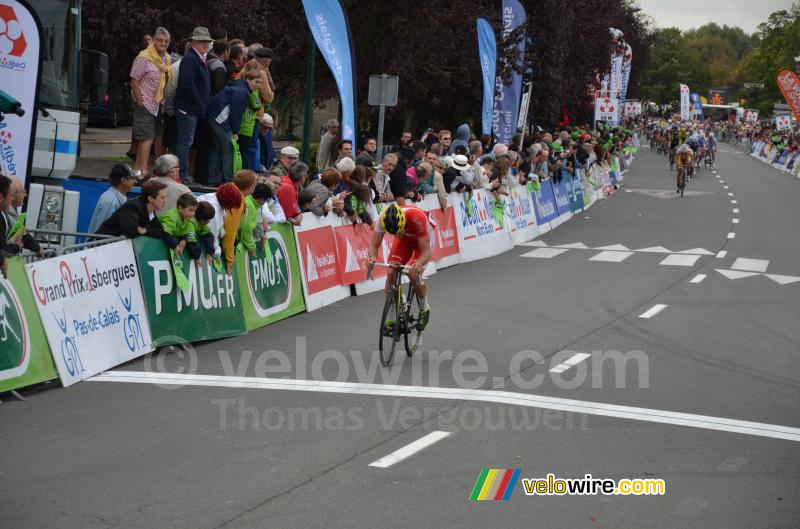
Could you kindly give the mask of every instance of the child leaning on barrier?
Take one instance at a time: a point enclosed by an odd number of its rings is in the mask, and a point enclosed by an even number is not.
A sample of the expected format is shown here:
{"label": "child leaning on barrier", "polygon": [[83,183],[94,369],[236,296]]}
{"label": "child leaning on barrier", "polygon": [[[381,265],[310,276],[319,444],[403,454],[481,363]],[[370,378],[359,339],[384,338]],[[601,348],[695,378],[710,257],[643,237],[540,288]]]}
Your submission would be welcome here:
{"label": "child leaning on barrier", "polygon": [[271,212],[269,203],[268,202],[274,198],[274,194],[269,185],[261,183],[257,184],[253,192],[250,196],[246,197],[246,201],[256,210],[257,214],[256,222],[253,231],[253,239],[263,247],[266,240],[266,233],[269,229],[270,222],[274,222],[274,217]]}
{"label": "child leaning on barrier", "polygon": [[200,202],[197,207],[195,214],[195,220],[198,226],[196,235],[199,241],[202,241],[202,245],[206,252],[209,265],[212,265],[215,249],[215,243],[214,236],[209,227],[209,223],[215,216],[215,211],[213,206],[207,202]]}
{"label": "child leaning on barrier", "polygon": [[191,193],[185,193],[177,198],[176,207],[166,211],[158,217],[165,233],[164,242],[170,249],[174,250],[176,255],[179,256],[186,247],[190,255],[199,267],[200,265],[201,249],[198,243],[198,236],[199,226],[195,218],[196,211],[199,204],[195,196]]}

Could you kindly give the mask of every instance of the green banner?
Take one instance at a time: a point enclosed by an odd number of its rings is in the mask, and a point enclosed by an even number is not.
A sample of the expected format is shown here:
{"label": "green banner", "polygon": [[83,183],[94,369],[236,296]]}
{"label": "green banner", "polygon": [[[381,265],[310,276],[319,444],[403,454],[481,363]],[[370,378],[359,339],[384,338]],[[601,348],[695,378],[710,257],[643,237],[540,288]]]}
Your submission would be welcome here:
{"label": "green banner", "polygon": [[230,276],[225,273],[218,273],[203,257],[201,266],[197,267],[185,250],[182,254],[183,270],[188,282],[188,288],[183,291],[177,288],[168,250],[162,241],[147,237],[139,237],[133,240],[154,343],[160,346],[176,343],[222,338],[246,333],[243,311],[236,268]]}
{"label": "green banner", "polygon": [[270,229],[266,243],[269,251],[269,256],[261,246],[257,244],[257,254],[254,258],[245,252],[237,255],[236,265],[247,331],[253,330],[286,318],[295,314],[305,311],[299,263],[294,236],[290,224],[273,224]]}
{"label": "green banner", "polygon": [[57,378],[58,374],[52,359],[51,353],[24,268],[24,263],[20,257],[8,259],[8,281],[0,275],[0,393]]}

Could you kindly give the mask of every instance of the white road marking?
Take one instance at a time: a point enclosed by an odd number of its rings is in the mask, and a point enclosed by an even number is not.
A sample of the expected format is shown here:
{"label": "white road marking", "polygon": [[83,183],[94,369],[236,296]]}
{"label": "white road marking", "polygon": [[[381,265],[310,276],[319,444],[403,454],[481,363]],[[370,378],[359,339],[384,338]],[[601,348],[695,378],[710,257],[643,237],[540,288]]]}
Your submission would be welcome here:
{"label": "white road marking", "polygon": [[439,441],[452,435],[452,432],[440,431],[435,431],[423,437],[370,464],[369,467],[382,468],[387,468],[408,458]]}
{"label": "white road marking", "polygon": [[739,224],[739,222],[740,222],[738,218],[733,218],[732,221],[733,224]]}
{"label": "white road marking", "polygon": [[722,187],[725,189],[729,189],[729,186],[725,185]]}
{"label": "white road marking", "polygon": [[755,272],[766,272],[770,261],[766,260],[743,258],[737,258],[730,268],[735,270],[739,270]]}
{"label": "white road marking", "polygon": [[733,208],[732,212],[736,214],[738,214],[739,213],[739,209],[737,208]]}
{"label": "white road marking", "polygon": [[620,244],[616,244],[612,245],[594,248],[598,250],[621,251],[626,252],[631,250],[625,246]]}
{"label": "white road marking", "polygon": [[735,237],[735,233],[733,232],[729,232],[727,236],[728,239],[734,239]]}
{"label": "white road marking", "polygon": [[760,273],[754,272],[740,271],[734,270],[718,269],[714,269],[718,272],[729,279],[736,279],[750,277],[760,275]]}
{"label": "white road marking", "polygon": [[800,281],[800,277],[792,276],[781,275],[769,274],[763,274],[768,278],[782,285],[790,284],[796,282]]}
{"label": "white road marking", "polygon": [[723,258],[727,255],[727,251],[720,251],[716,254],[716,258]]}
{"label": "white road marking", "polygon": [[588,261],[621,262],[631,256],[635,252],[615,251],[604,251],[591,257]]}
{"label": "white road marking", "polygon": [[720,175],[716,174],[715,173],[716,178],[720,179],[721,178]]}
{"label": "white road marking", "polygon": [[647,311],[639,316],[639,318],[648,319],[654,316],[669,306],[665,304],[656,304]]}
{"label": "white road marking", "polygon": [[110,371],[88,379],[89,382],[114,382],[148,384],[166,386],[218,387],[241,388],[381,396],[397,398],[405,397],[460,401],[464,400],[547,409],[684,426],[794,441],[800,443],[800,428],[684,413],[543,396],[516,392],[502,391],[472,390],[455,388],[408,386],[265,378],[121,371]]}
{"label": "white road marking", "polygon": [[720,179],[720,183],[723,183],[724,185],[725,181],[721,179]]}
{"label": "white road marking", "polygon": [[632,191],[628,189],[623,190],[627,193],[631,193]]}
{"label": "white road marking", "polygon": [[738,203],[737,200],[731,200],[732,205],[733,204],[737,204]]}
{"label": "white road marking", "polygon": [[728,191],[728,196],[729,196],[733,197],[734,195],[733,193],[729,192]]}
{"label": "white road marking", "polygon": [[662,246],[655,246],[637,250],[633,250],[637,252],[650,253],[672,253],[671,251],[667,249]]}
{"label": "white road marking", "polygon": [[668,256],[658,264],[668,266],[693,266],[701,256],[699,255],[689,255],[673,254]]}
{"label": "white road marking", "polygon": [[692,249],[679,251],[678,254],[682,254],[703,255],[713,255],[713,253],[703,248],[694,248]]}
{"label": "white road marking", "polygon": [[572,243],[561,245],[555,245],[555,246],[560,248],[575,249],[591,249],[583,243],[582,242],[578,242],[576,243]]}
{"label": "white road marking", "polygon": [[702,282],[707,276],[704,274],[699,274],[693,278],[690,282],[694,284],[698,284]]}
{"label": "white road marking", "polygon": [[565,361],[549,370],[549,372],[559,373],[559,374],[564,372],[591,356],[591,354],[585,353],[577,353]]}
{"label": "white road marking", "polygon": [[532,251],[521,255],[520,257],[541,258],[545,259],[549,259],[568,251],[567,249],[547,248],[539,248]]}

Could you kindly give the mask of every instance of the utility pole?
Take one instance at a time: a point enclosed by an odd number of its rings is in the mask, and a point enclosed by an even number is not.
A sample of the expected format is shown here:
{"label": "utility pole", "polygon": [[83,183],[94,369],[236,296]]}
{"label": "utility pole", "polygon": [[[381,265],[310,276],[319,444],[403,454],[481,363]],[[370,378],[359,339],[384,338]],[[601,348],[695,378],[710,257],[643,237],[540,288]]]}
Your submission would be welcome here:
{"label": "utility pole", "polygon": [[313,114],[313,96],[314,68],[316,49],[316,43],[313,35],[309,32],[308,43],[308,55],[307,59],[305,104],[304,117],[303,136],[301,156],[305,164],[309,164],[309,148]]}

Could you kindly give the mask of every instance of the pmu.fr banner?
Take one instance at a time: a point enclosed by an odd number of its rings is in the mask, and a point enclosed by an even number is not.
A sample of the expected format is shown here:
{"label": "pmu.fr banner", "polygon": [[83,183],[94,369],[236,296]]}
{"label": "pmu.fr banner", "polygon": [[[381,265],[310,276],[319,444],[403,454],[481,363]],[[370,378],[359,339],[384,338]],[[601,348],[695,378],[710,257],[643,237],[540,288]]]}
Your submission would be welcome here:
{"label": "pmu.fr banner", "polygon": [[28,178],[32,160],[36,121],[36,103],[39,91],[37,87],[40,79],[40,37],[41,33],[40,24],[34,13],[17,0],[1,0],[0,5],[0,90],[9,96],[15,111],[7,111],[0,122],[0,174],[17,177],[25,183]]}
{"label": "pmu.fr banner", "polygon": [[779,74],[777,78],[777,84],[780,89],[796,120],[800,121],[800,79],[796,73],[784,68]]}
{"label": "pmu.fr banner", "polygon": [[680,103],[681,121],[689,121],[691,112],[690,103],[690,91],[688,86],[684,84],[680,84]]}
{"label": "pmu.fr banner", "polygon": [[348,19],[340,0],[303,0],[304,9],[309,27],[314,38],[333,75],[337,85],[342,107],[342,139],[355,140],[356,99],[354,79],[355,75],[355,55],[352,48],[352,41]]}
{"label": "pmu.fr banner", "polygon": [[775,121],[776,119],[776,127],[778,131],[783,131],[791,129],[791,117],[787,115],[783,115],[779,116],[776,116]]}
{"label": "pmu.fr banner", "polygon": [[305,310],[299,261],[291,225],[284,223],[273,223],[268,231],[263,245],[257,244],[255,257],[247,252],[237,253],[236,264],[245,322],[248,332],[299,313]]}
{"label": "pmu.fr banner", "polygon": [[128,240],[28,264],[26,269],[37,307],[63,385],[68,386],[120,364],[143,355],[153,350],[153,343],[132,242]]}
{"label": "pmu.fr banner", "polygon": [[15,257],[8,259],[8,280],[0,274],[0,392],[5,392],[56,378],[58,375],[26,275],[22,258]]}
{"label": "pmu.fr banner", "polygon": [[141,273],[141,282],[147,306],[150,326],[159,346],[171,344],[222,338],[244,334],[246,329],[243,315],[237,268],[229,276],[225,271],[217,272],[204,256],[199,267],[190,258],[187,251],[182,253],[182,272],[189,283],[185,289],[180,289],[175,278],[169,251],[162,241],[147,237],[140,237],[132,240]]}
{"label": "pmu.fr banner", "polygon": [[494,98],[496,67],[497,58],[496,41],[493,29],[487,20],[483,18],[477,18],[477,26],[479,57],[482,72],[483,86],[482,123],[482,134],[491,134],[492,130],[492,115]]}

